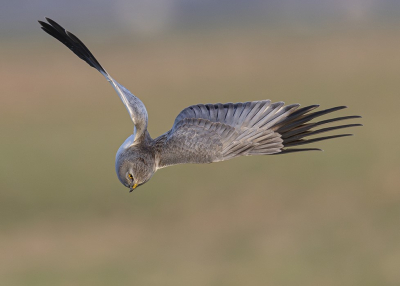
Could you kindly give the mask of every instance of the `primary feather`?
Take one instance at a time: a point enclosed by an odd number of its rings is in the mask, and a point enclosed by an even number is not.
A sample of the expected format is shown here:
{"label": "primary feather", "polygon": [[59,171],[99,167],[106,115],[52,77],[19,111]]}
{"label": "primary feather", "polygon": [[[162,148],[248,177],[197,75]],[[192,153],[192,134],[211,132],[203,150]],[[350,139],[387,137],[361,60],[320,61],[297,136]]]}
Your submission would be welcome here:
{"label": "primary feather", "polygon": [[307,123],[317,117],[346,108],[342,106],[315,112],[311,112],[319,106],[313,105],[299,109],[299,103],[285,106],[283,102],[272,103],[268,100],[241,103],[211,104],[202,104],[194,105],[184,109],[177,117],[171,130],[155,139],[159,160],[158,168],[181,163],[208,163],[226,160],[241,156],[279,154],[303,151],[309,151],[322,150],[317,148],[287,148],[324,140],[347,136],[352,134],[341,134],[308,139],[307,137],[339,129],[360,126],[362,124],[351,124],[335,126],[321,129],[312,129],[315,127],[341,120],[359,118],[360,116],[339,117],[313,123]]}
{"label": "primary feather", "polygon": [[147,130],[148,116],[146,108],[140,99],[135,96],[127,89],[112,78],[100,64],[90,51],[80,39],[53,20],[49,18],[46,18],[47,22],[39,21],[42,29],[47,33],[61,42],[79,57],[91,66],[99,71],[110,83],[116,91],[127,110],[135,126],[136,133],[135,138],[136,143],[145,140]]}

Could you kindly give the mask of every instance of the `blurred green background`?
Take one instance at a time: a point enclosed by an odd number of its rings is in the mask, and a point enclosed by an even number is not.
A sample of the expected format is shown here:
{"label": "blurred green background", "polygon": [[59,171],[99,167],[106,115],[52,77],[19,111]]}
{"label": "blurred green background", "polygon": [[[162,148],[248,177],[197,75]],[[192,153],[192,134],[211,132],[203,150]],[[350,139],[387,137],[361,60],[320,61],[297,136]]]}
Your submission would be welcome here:
{"label": "blurred green background", "polygon": [[[37,1],[35,5],[19,0],[3,9],[0,55],[0,135],[0,285],[356,285],[400,285],[400,137],[397,130],[400,82],[400,23],[396,19],[395,1],[352,1],[349,10],[336,9],[333,2],[322,10],[317,1],[283,1],[289,10],[275,8],[276,1],[233,1],[235,9],[226,0],[217,5],[209,0],[193,6],[181,1],[155,1],[149,8],[140,1],[116,1],[117,10],[109,10],[104,1],[62,2]],[[265,99],[305,105],[318,103],[324,108],[340,105],[350,106],[336,115],[362,115],[364,127],[352,129],[356,136],[313,144],[326,151],[274,156],[247,157],[210,165],[182,165],[160,170],[149,182],[131,194],[119,183],[114,170],[115,152],[133,128],[126,110],[111,87],[102,76],[41,30],[35,21],[49,15],[81,38],[111,75],[141,99],[149,112],[149,131],[154,138],[171,128],[175,117],[183,108],[196,103],[234,102]],[[144,13],[137,23],[126,15],[135,8]]]}

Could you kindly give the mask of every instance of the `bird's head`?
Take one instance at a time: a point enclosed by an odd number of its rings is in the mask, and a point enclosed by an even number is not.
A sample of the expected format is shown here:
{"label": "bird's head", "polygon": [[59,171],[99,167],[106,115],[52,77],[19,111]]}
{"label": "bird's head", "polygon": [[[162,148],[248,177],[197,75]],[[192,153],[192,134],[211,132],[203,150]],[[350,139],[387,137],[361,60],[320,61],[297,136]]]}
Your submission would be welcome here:
{"label": "bird's head", "polygon": [[155,159],[153,154],[148,149],[141,146],[125,144],[130,140],[131,142],[132,138],[130,136],[125,142],[119,149],[116,156],[116,171],[118,178],[122,184],[129,188],[131,192],[136,188],[150,180],[150,179],[156,170],[155,165]]}

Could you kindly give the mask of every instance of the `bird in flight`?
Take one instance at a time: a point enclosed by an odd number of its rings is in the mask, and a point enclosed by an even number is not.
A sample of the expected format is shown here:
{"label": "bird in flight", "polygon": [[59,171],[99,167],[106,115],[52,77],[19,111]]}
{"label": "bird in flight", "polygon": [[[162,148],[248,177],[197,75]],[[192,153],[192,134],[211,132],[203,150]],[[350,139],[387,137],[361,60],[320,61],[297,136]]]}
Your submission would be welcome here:
{"label": "bird in flight", "polygon": [[148,114],[144,104],[127,89],[112,78],[109,74],[100,64],[89,50],[75,35],[65,29],[53,20],[46,18],[47,22],[39,21],[42,29],[47,33],[61,42],[79,57],[102,74],[113,87],[126,107],[134,125],[133,134],[129,136],[117,151],[115,167],[120,182],[132,191],[149,180],[158,169],[173,165],[187,163],[210,163],[228,160],[240,156],[281,154],[304,151],[321,150],[317,148],[297,148],[299,146],[324,140],[348,136],[353,134],[344,134],[316,137],[309,137],[330,131],[363,125],[359,124],[338,125],[316,129],[320,125],[351,119],[360,118],[360,116],[345,116],[311,122],[315,118],[346,108],[345,105],[319,111],[314,111],[320,105],[312,105],[301,108],[299,104],[284,105],[284,101],[273,103],[269,100],[265,100],[234,103],[200,104],[190,106],[182,110],[176,118],[171,129],[153,140],[147,130],[148,120]]}

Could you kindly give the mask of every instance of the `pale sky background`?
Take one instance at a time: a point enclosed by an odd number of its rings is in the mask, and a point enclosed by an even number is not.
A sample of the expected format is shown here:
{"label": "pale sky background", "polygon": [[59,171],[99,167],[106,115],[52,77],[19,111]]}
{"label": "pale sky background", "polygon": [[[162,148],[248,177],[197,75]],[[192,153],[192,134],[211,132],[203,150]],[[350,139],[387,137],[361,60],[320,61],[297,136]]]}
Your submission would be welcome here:
{"label": "pale sky background", "polygon": [[104,0],[40,0],[36,1],[28,0],[3,1],[1,2],[0,17],[0,35],[17,37],[28,35],[36,20],[47,16],[55,19],[72,30],[85,30],[97,31],[102,28],[102,33],[107,30],[122,29],[140,34],[153,35],[175,29],[184,29],[196,27],[207,27],[215,25],[228,25],[234,22],[250,23],[257,22],[265,22],[266,24],[307,27],[317,27],[324,23],[333,26],[345,23],[347,27],[362,25],[366,25],[371,22],[385,24],[397,21],[400,11],[400,1],[396,0],[221,0],[217,1],[209,0],[116,0],[112,1]]}

